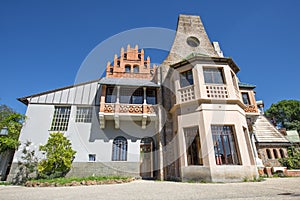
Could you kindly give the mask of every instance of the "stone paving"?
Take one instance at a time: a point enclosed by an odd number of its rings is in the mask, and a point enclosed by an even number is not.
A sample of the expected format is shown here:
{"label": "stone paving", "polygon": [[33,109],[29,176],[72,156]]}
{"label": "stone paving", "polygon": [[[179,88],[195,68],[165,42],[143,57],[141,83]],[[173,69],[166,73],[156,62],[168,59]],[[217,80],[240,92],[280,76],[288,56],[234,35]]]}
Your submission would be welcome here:
{"label": "stone paving", "polygon": [[273,178],[260,182],[227,183],[179,183],[171,182],[149,181],[144,181],[140,180],[124,184],[107,185],[87,186],[65,187],[53,187],[31,188],[16,186],[0,186],[0,199],[13,200],[29,200],[44,199],[67,200],[82,199],[86,200],[105,199],[116,199],[120,200],[127,199],[141,199],[145,200],[150,199],[230,199],[281,199],[292,199],[296,200],[300,199],[300,178]]}

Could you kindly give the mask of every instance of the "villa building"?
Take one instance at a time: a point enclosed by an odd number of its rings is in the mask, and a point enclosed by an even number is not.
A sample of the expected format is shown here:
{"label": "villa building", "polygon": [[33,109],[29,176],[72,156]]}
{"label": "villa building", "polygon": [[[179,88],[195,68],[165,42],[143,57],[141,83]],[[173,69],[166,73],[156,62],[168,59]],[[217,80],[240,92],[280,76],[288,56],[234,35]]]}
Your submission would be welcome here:
{"label": "villa building", "polygon": [[[201,180],[217,182],[222,181],[241,181],[246,177],[250,179],[257,176],[257,167],[262,164],[256,149],[257,142],[255,136],[257,127],[261,122],[255,123],[262,117],[255,100],[253,85],[241,83],[236,76],[240,69],[231,58],[224,57],[218,42],[210,42],[199,16],[179,15],[177,30],[173,45],[166,59],[159,66],[151,65],[150,58],[145,58],[145,51],[137,46],[133,47],[121,48],[120,55],[115,55],[114,60],[107,64],[105,77],[92,81],[24,97],[19,100],[28,106],[26,114],[27,118],[19,139],[23,143],[28,140],[33,142],[32,148],[37,148],[41,144],[46,144],[50,132],[62,132],[71,140],[73,149],[77,152],[74,159],[72,169],[67,176],[114,175],[128,175],[147,179],[174,180]],[[22,152],[17,151],[14,157],[9,178],[13,179],[17,170],[17,164]],[[279,154],[285,155],[287,149],[283,149]]]}

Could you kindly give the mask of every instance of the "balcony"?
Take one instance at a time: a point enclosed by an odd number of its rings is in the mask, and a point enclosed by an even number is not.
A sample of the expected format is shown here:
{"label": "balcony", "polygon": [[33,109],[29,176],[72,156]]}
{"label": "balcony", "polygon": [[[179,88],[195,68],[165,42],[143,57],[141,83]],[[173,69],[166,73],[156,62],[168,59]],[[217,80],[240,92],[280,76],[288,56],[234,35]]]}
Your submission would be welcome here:
{"label": "balcony", "polygon": [[119,121],[122,120],[142,121],[142,129],[145,129],[146,127],[147,120],[156,120],[157,118],[157,107],[156,105],[144,104],[133,104],[111,103],[104,103],[104,102],[100,104],[99,120],[100,118],[100,126],[103,130],[105,127],[105,121],[108,120],[114,120],[115,122],[115,128],[119,129]]}
{"label": "balcony", "polygon": [[215,99],[225,99],[229,98],[227,87],[226,85],[206,85],[206,93],[208,98]]}
{"label": "balcony", "polygon": [[253,105],[245,105],[248,107],[244,108],[244,111],[247,113],[253,113],[257,114],[258,112],[257,106]]}
{"label": "balcony", "polygon": [[194,85],[190,85],[192,86],[189,86],[182,88],[178,90],[180,94],[180,99],[181,103],[193,100],[195,99],[195,96]]}

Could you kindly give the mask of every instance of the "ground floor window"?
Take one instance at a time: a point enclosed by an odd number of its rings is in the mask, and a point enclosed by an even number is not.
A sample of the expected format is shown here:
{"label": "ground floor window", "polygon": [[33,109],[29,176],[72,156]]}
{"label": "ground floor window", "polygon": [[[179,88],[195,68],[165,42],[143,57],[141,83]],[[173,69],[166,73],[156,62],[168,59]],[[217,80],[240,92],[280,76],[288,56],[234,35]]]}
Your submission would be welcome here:
{"label": "ground floor window", "polygon": [[188,165],[203,165],[202,155],[201,150],[201,146],[199,132],[198,127],[191,127],[189,128],[184,128],[184,132],[185,136],[186,147],[187,161]]}
{"label": "ground floor window", "polygon": [[127,159],[127,140],[123,137],[118,136],[120,137],[115,138],[113,142],[112,161],[126,161]]}
{"label": "ground floor window", "polygon": [[219,165],[236,165],[240,164],[239,161],[237,151],[237,145],[235,139],[233,130],[234,128],[233,126],[223,125],[211,125],[213,140],[215,154],[216,164]]}

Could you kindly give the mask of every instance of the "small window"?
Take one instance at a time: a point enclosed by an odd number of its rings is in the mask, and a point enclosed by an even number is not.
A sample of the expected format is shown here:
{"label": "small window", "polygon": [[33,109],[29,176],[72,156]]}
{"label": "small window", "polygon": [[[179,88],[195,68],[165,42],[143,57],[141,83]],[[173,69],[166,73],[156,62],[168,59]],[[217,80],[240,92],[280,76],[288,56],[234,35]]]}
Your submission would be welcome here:
{"label": "small window", "polygon": [[139,66],[134,66],[133,69],[134,74],[135,73],[139,73]]}
{"label": "small window", "polygon": [[77,107],[76,115],[76,119],[75,122],[90,123],[91,123],[92,119],[92,115],[93,107]]}
{"label": "small window", "polygon": [[200,45],[200,40],[199,42],[198,38],[191,36],[189,37],[188,37],[186,42],[187,42],[188,45],[192,47],[196,47]]}
{"label": "small window", "polygon": [[127,159],[127,141],[124,137],[120,137],[115,138],[113,142],[112,159],[112,161],[126,161]]}
{"label": "small window", "polygon": [[95,162],[96,160],[96,154],[89,154],[89,161],[91,162]]}
{"label": "small window", "polygon": [[268,159],[272,159],[272,157],[270,149],[266,149],[267,157]]}
{"label": "small window", "polygon": [[106,95],[105,102],[108,103],[115,103],[116,101],[117,88],[111,87],[107,87],[106,91]]}
{"label": "small window", "polygon": [[212,84],[225,84],[223,70],[220,68],[204,68],[203,71],[204,71],[204,75],[205,83]]}
{"label": "small window", "polygon": [[129,65],[125,65],[125,73],[130,73],[131,71],[131,66]]}
{"label": "small window", "polygon": [[279,158],[278,155],[277,149],[273,149],[273,152],[275,159]]}
{"label": "small window", "polygon": [[156,91],[155,89],[151,89],[147,88],[146,93],[146,98],[147,104],[151,104],[153,105],[157,103],[156,100]]}
{"label": "small window", "polygon": [[232,79],[234,87],[237,88],[238,88],[238,86],[235,75],[232,71],[231,73]]}
{"label": "small window", "polygon": [[147,62],[144,62],[144,67],[147,68],[148,66]]}
{"label": "small window", "polygon": [[285,158],[285,154],[283,149],[280,149],[280,152],[281,158]]}
{"label": "small window", "polygon": [[120,64],[120,60],[117,61],[117,65],[119,68]]}
{"label": "small window", "polygon": [[243,103],[246,105],[250,105],[250,101],[248,93],[244,93],[243,91],[242,95]]}
{"label": "small window", "polygon": [[201,146],[199,134],[198,127],[193,127],[189,128],[184,128],[185,139],[187,156],[187,161],[188,165],[203,165],[202,154],[201,150]]}
{"label": "small window", "polygon": [[190,85],[191,85],[195,84],[193,82],[193,75],[192,70],[190,70],[180,73],[180,83],[181,87],[186,87]]}
{"label": "small window", "polygon": [[110,68],[109,70],[110,74],[113,74],[113,68]]}
{"label": "small window", "polygon": [[240,164],[238,157],[237,150],[237,145],[235,141],[235,137],[233,131],[233,126],[223,125],[212,125],[211,127],[213,139],[216,163],[218,165],[236,165]]}
{"label": "small window", "polygon": [[64,106],[56,106],[54,112],[53,118],[50,131],[67,131],[68,127],[69,120],[70,116],[71,108],[70,106],[62,107]]}
{"label": "small window", "polygon": [[124,58],[126,61],[127,57],[127,53],[124,53]]}
{"label": "small window", "polygon": [[138,59],[141,60],[141,54],[138,54]]}

